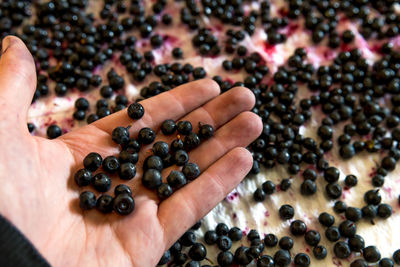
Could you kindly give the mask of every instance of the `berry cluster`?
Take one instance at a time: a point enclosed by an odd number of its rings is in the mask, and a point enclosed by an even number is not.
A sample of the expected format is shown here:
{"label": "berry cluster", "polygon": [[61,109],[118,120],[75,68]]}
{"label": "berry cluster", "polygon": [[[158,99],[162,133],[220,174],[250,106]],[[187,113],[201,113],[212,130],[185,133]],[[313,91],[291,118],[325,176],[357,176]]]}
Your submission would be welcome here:
{"label": "berry cluster", "polygon": [[[162,141],[154,142],[152,149],[153,155],[147,156],[142,165],[144,173],[141,179],[143,185],[149,189],[155,189],[160,200],[166,199],[176,190],[184,186],[188,181],[192,181],[200,175],[200,169],[195,163],[189,162],[189,151],[199,146],[202,141],[211,138],[214,134],[214,130],[211,125],[199,123],[199,130],[198,135],[192,131],[192,124],[188,121],[181,121],[177,123],[169,119],[162,122],[161,131],[164,135],[172,135],[178,132],[178,138],[172,141],[171,145]],[[132,180],[136,175],[136,164],[138,163],[141,146],[148,145],[155,141],[156,133],[152,129],[145,127],[139,130],[137,140],[129,136],[129,127],[118,126],[112,132],[112,140],[122,148],[118,157],[108,156],[103,160],[102,156],[95,152],[89,153],[83,160],[83,168],[77,171],[74,176],[76,184],[81,187],[92,185],[95,190],[102,193],[108,192],[111,187],[112,181],[109,175],[117,174],[121,180]],[[121,183],[114,190],[114,198],[106,194],[101,195],[97,200],[93,192],[85,191],[80,194],[80,206],[84,211],[96,207],[101,213],[109,213],[114,211],[122,215],[130,214],[135,209],[135,204],[130,187]],[[143,106],[139,103],[132,103],[127,109],[128,116],[135,121],[142,118],[145,112]],[[163,169],[170,167],[175,164],[182,170],[172,170],[166,179],[167,183],[163,183],[161,173]],[[98,172],[92,175],[101,167],[104,172]]]}

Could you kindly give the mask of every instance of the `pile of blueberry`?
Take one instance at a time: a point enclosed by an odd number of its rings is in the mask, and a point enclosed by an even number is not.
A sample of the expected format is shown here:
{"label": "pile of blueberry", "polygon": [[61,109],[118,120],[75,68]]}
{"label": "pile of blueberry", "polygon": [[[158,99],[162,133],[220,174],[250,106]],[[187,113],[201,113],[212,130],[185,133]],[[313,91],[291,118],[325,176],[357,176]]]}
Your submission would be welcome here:
{"label": "pile of blueberry", "polygon": [[[164,200],[173,194],[174,190],[177,190],[197,178],[200,174],[200,169],[197,164],[190,162],[188,152],[199,146],[201,142],[210,138],[214,135],[214,130],[211,125],[199,123],[199,130],[198,134],[192,131],[192,124],[188,121],[181,121],[177,123],[169,119],[162,122],[161,131],[164,135],[170,136],[178,132],[178,137],[169,144],[160,140],[154,143],[152,149],[153,155],[149,155],[144,161],[142,167],[144,172],[141,179],[143,185],[149,189],[156,190],[160,200]],[[95,152],[89,153],[83,160],[83,168],[78,170],[74,176],[76,184],[81,187],[92,185],[95,190],[102,193],[110,191],[112,181],[109,175],[118,174],[119,179],[127,181],[133,179],[136,175],[136,165],[139,160],[139,153],[142,146],[151,144],[155,141],[156,135],[155,131],[146,127],[139,130],[137,140],[129,136],[129,127],[115,127],[112,133],[112,140],[120,146],[121,150],[118,156],[108,156],[103,160],[102,156]],[[81,210],[89,210],[96,207],[101,213],[109,213],[113,211],[122,215],[130,214],[135,209],[135,203],[130,187],[124,184],[118,184],[114,190],[114,198],[107,194],[103,194],[97,199],[94,193],[90,191],[83,191],[79,196]],[[132,103],[127,109],[128,116],[135,120],[141,119],[145,112],[143,106],[139,103]],[[172,170],[166,178],[166,183],[163,183],[161,171],[174,165],[178,166],[182,170]],[[93,174],[101,167],[103,171]]]}
{"label": "pile of blueberry", "polygon": [[[251,89],[256,98],[256,104],[252,111],[263,119],[263,134],[247,148],[253,153],[253,174],[280,166],[287,170],[287,174],[278,181],[267,180],[252,194],[255,201],[262,202],[271,196],[289,190],[297,177],[302,178],[299,193],[305,197],[314,197],[319,189],[323,190],[327,199],[335,201],[333,211],[341,221],[335,226],[334,216],[327,212],[321,213],[318,220],[326,229],[325,238],[333,243],[332,250],[337,258],[346,258],[353,252],[364,257],[351,263],[353,267],[379,262],[379,266],[392,266],[394,262],[400,265],[400,251],[394,252],[393,259],[381,258],[378,248],[371,246],[364,247],[363,238],[356,233],[358,223],[365,219],[373,225],[377,219],[386,219],[392,215],[392,207],[387,203],[382,203],[381,189],[400,158],[400,52],[391,39],[400,35],[400,17],[395,8],[396,1],[336,0],[286,0],[284,6],[273,17],[270,0],[257,1],[257,8],[249,8],[253,1],[233,0],[187,0],[173,3],[180,10],[179,21],[188,29],[194,50],[204,57],[227,56],[220,67],[228,73],[243,73],[243,79],[235,81],[218,75],[213,77],[224,93],[235,86],[245,86]],[[167,0],[156,0],[150,4],[150,10],[146,10],[142,1],[104,0],[99,15],[87,12],[88,0],[27,1],[5,0],[0,3],[0,35],[13,34],[19,36],[27,45],[34,57],[38,72],[37,87],[33,102],[53,91],[60,98],[76,88],[83,96],[76,100],[73,118],[91,123],[112,113],[127,108],[129,101],[122,90],[128,83],[122,74],[110,68],[105,78],[95,74],[95,70],[114,60],[123,65],[132,83],[139,83],[152,76],[157,77],[141,89],[137,101],[154,96],[180,85],[206,76],[206,69],[178,61],[162,64],[154,64],[154,50],[165,45],[164,37],[157,30],[177,23],[172,15],[166,12]],[[173,134],[176,128],[183,138],[178,138],[169,145],[163,142],[154,143],[151,155],[144,162],[143,184],[148,188],[156,190],[162,200],[199,175],[198,165],[188,162],[187,152],[198,145],[201,139],[212,136],[213,128],[203,124],[198,134],[189,131],[190,123],[166,120],[161,128],[164,135]],[[113,131],[113,140],[122,146],[120,155],[103,158],[97,153],[90,153],[84,160],[84,169],[78,171],[74,179],[80,187],[91,184],[98,192],[107,192],[111,186],[111,175],[115,173],[122,179],[129,180],[135,176],[139,150],[142,144],[153,143],[155,132],[148,128],[141,129],[137,140],[130,138],[128,128],[118,127]],[[254,262],[259,266],[284,266],[294,261],[296,266],[308,266],[311,258],[302,252],[294,256],[290,252],[294,239],[288,236],[279,238],[279,249],[273,257],[262,254],[263,248],[277,246],[279,237],[268,233],[263,240],[252,231],[248,236],[249,247],[241,246],[233,253],[226,249],[229,241],[238,241],[239,229],[233,228],[226,232],[220,224],[215,231],[221,251],[217,264],[224,266]],[[303,25],[309,33],[313,45],[336,51],[338,55],[328,64],[315,68],[307,58],[307,48],[298,48],[276,72],[271,73],[263,57],[245,44],[245,40],[252,37],[257,29],[267,33],[266,49],[272,49],[290,39],[290,29],[295,30]],[[335,153],[344,161],[366,153],[382,155],[371,180],[371,187],[364,195],[364,204],[353,208],[339,199],[345,190],[357,186],[359,179],[369,179],[347,173],[342,184],[339,169],[328,162],[326,155]],[[83,209],[95,206],[102,212],[115,211],[122,214],[134,209],[134,201],[129,187],[120,184],[115,189],[115,197],[104,195],[96,200],[94,193],[87,192],[81,196]],[[185,264],[188,258],[180,246],[190,247],[189,256],[192,260],[185,266],[200,266],[199,261],[205,257],[205,248],[198,243],[188,241],[193,235],[192,229],[165,253],[160,263],[172,261],[178,266]],[[304,235],[305,241],[311,247],[316,260],[324,259],[328,250],[316,241],[324,237],[314,230],[308,230],[304,223],[294,220],[290,228],[292,235]],[[379,57],[373,64],[365,58],[357,43],[358,34],[350,29],[340,32],[338,25],[349,20]],[[302,136],[300,128],[310,122],[316,108],[320,108],[316,138]],[[216,33],[204,26],[204,19],[221,22],[227,31]],[[293,220],[294,208],[284,204],[278,211],[282,220]],[[182,167],[182,171],[172,171],[164,183],[159,171],[174,164]],[[56,138],[63,133],[58,125],[50,125],[47,129],[48,138]],[[87,93],[98,89],[101,97],[92,106],[85,97]],[[173,47],[172,59],[184,60],[183,48]],[[152,48],[142,52],[138,42],[146,39]],[[130,115],[141,113],[140,105],[136,104],[128,108]],[[299,97],[298,90],[307,90],[307,97]],[[35,124],[28,123],[29,132],[35,131]],[[101,167],[103,172],[93,174]],[[232,229],[236,236],[228,234]],[[320,179],[324,187],[319,188]]]}

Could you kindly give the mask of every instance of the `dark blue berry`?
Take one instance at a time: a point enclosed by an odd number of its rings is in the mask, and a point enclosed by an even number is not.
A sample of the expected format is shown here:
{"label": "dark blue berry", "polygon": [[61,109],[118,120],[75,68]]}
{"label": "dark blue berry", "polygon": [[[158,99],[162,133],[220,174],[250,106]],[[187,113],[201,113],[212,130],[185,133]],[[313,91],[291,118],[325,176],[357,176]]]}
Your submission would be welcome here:
{"label": "dark blue berry", "polygon": [[141,144],[148,144],[152,143],[155,139],[156,135],[154,131],[152,129],[148,128],[143,128],[139,131],[138,138],[138,142]]}
{"label": "dark blue berry", "polygon": [[381,259],[381,255],[379,251],[376,246],[367,246],[369,247],[365,247],[362,251],[363,256],[366,261],[372,263],[379,261]]}
{"label": "dark blue berry", "polygon": [[100,167],[102,163],[102,159],[101,155],[95,152],[91,152],[84,158],[83,163],[84,167],[90,171],[94,172],[95,171]]}
{"label": "dark blue berry", "polygon": [[154,154],[159,157],[163,159],[164,158],[168,155],[169,151],[169,146],[166,142],[160,141],[159,141],[155,143],[154,144],[152,149]]}
{"label": "dark blue berry", "polygon": [[292,206],[285,204],[280,207],[279,212],[280,218],[283,220],[287,220],[293,218],[294,214],[294,210]]}
{"label": "dark blue berry", "polygon": [[216,234],[217,232],[218,236],[227,235],[229,233],[229,229],[227,225],[224,223],[218,223],[215,229],[216,229]]}
{"label": "dark blue berry", "polygon": [[334,252],[335,256],[341,259],[345,259],[349,257],[351,253],[351,251],[347,243],[342,241],[338,241],[340,242],[335,243],[334,248]]}
{"label": "dark blue berry", "polygon": [[81,209],[84,210],[88,210],[93,209],[96,205],[96,197],[94,193],[89,191],[85,191],[81,193],[79,197],[80,205]]}
{"label": "dark blue berry", "polygon": [[211,245],[215,244],[218,238],[218,237],[217,233],[213,230],[210,230],[206,232],[204,236],[204,241],[205,239],[206,244]]}
{"label": "dark blue berry", "polygon": [[143,117],[145,111],[144,110],[143,106],[139,103],[133,103],[129,105],[127,110],[128,114],[129,117],[133,119],[137,120]]}
{"label": "dark blue berry", "polygon": [[120,194],[126,193],[127,194],[132,195],[132,191],[131,191],[130,187],[124,184],[120,184],[115,187],[114,192],[115,196],[119,195]]}
{"label": "dark blue berry", "polygon": [[120,166],[119,160],[114,156],[109,156],[104,159],[102,164],[103,170],[109,173],[113,173],[117,172]]}
{"label": "dark blue berry", "polygon": [[115,143],[120,144],[124,144],[130,141],[129,136],[129,132],[128,128],[122,127],[116,127],[112,132],[112,139]]}
{"label": "dark blue berry", "polygon": [[97,210],[98,210],[103,213],[108,213],[112,212],[113,208],[113,198],[109,195],[103,194],[105,195],[101,195],[98,199],[96,205]]}
{"label": "dark blue berry", "polygon": [[257,260],[257,267],[273,267],[275,266],[274,261],[272,257],[268,255],[264,255],[260,257]]}
{"label": "dark blue berry", "polygon": [[139,156],[137,152],[133,152],[136,150],[128,148],[124,150],[123,150],[119,153],[119,157],[118,159],[121,164],[124,163],[130,163],[135,164],[138,162]]}
{"label": "dark blue berry", "polygon": [[145,187],[149,189],[154,189],[161,185],[162,181],[161,173],[158,170],[154,169],[147,169],[142,177],[142,182]]}
{"label": "dark blue berry", "polygon": [[217,259],[218,264],[222,267],[230,267],[232,265],[234,258],[233,254],[229,251],[223,251],[218,254]]}
{"label": "dark blue berry", "polygon": [[184,186],[187,182],[185,177],[183,173],[179,171],[174,170],[172,171],[171,171],[167,178],[167,181],[169,185],[173,188],[179,189],[180,188]]}
{"label": "dark blue berry", "polygon": [[339,240],[341,236],[341,234],[337,226],[331,226],[326,229],[325,234],[326,237],[329,241],[334,242]]}
{"label": "dark blue berry", "polygon": [[92,181],[92,174],[89,170],[85,169],[80,169],[75,173],[74,178],[75,181],[78,186],[85,186],[89,185]]}
{"label": "dark blue berry", "polygon": [[117,213],[121,215],[127,215],[129,214],[134,210],[135,206],[135,202],[133,198],[130,194],[125,193],[121,193],[114,198],[113,205],[113,210]]}
{"label": "dark blue berry", "polygon": [[189,157],[186,151],[182,150],[179,150],[175,152],[174,157],[175,164],[179,166],[182,166],[188,162],[189,158]]}
{"label": "dark blue berry", "polygon": [[146,158],[143,164],[143,168],[144,170],[151,169],[155,169],[159,171],[162,171],[163,167],[163,163],[162,159],[158,156],[155,156],[153,155]]}
{"label": "dark blue berry", "polygon": [[207,251],[204,245],[200,243],[196,243],[190,248],[189,253],[188,252],[190,258],[196,261],[200,261],[204,259],[206,257]]}
{"label": "dark blue berry", "polygon": [[313,246],[317,246],[321,239],[319,232],[318,232],[314,230],[309,230],[311,231],[307,231],[305,235],[305,240],[308,245]]}
{"label": "dark blue berry", "polygon": [[352,251],[357,252],[361,252],[361,251],[365,246],[365,242],[363,238],[359,235],[355,235],[355,236],[348,239],[348,244],[351,250]]}
{"label": "dark blue berry", "polygon": [[177,127],[174,121],[170,119],[166,120],[161,124],[161,130],[164,135],[169,135],[173,134],[176,130]]}
{"label": "dark blue berry", "polygon": [[111,185],[111,181],[110,177],[103,173],[97,173],[93,178],[92,184],[95,189],[100,192],[106,192],[110,189]]}
{"label": "dark blue berry", "polygon": [[303,221],[299,220],[296,220],[291,223],[290,228],[291,233],[296,236],[303,235],[304,235],[307,229],[307,227],[305,223]]}
{"label": "dark blue berry", "polygon": [[163,183],[161,185],[157,187],[157,193],[158,197],[162,200],[166,199],[170,196],[172,195],[173,191],[172,187],[169,184]]}
{"label": "dark blue berry", "polygon": [[218,248],[222,251],[226,251],[230,249],[232,245],[232,241],[231,240],[228,236],[222,235],[221,237],[220,235],[216,241]]}
{"label": "dark blue berry", "polygon": [[229,238],[233,241],[240,241],[242,238],[243,233],[242,232],[239,227],[233,227],[229,230],[228,234]]}
{"label": "dark blue berry", "polygon": [[199,135],[200,138],[205,140],[211,138],[214,134],[214,128],[210,125],[208,124],[204,124],[200,126],[198,135]]}
{"label": "dark blue berry", "polygon": [[197,164],[188,162],[190,163],[187,163],[183,166],[182,171],[186,178],[191,181],[197,178],[200,174],[200,170]]}
{"label": "dark blue berry", "polygon": [[192,124],[188,121],[179,121],[177,124],[177,129],[178,133],[182,134],[183,135],[187,135],[191,133],[192,131]]}
{"label": "dark blue berry", "polygon": [[62,135],[62,131],[60,127],[57,125],[50,125],[47,129],[47,133],[46,131],[48,137],[50,138],[48,139],[54,139]]}
{"label": "dark blue berry", "polygon": [[282,237],[279,241],[279,247],[285,250],[291,250],[289,249],[293,248],[294,243],[292,238],[288,236],[286,236]]}
{"label": "dark blue berry", "polygon": [[335,221],[334,215],[333,217],[331,214],[324,212],[319,215],[318,220],[321,224],[327,227],[329,227],[333,225]]}
{"label": "dark blue berry", "polygon": [[325,247],[321,245],[317,245],[317,246],[313,248],[313,253],[315,258],[319,260],[321,260],[325,258],[326,258],[327,254],[327,251]]}
{"label": "dark blue berry", "polygon": [[276,266],[288,266],[291,262],[291,258],[289,253],[287,250],[279,249],[274,255],[274,262]]}
{"label": "dark blue berry", "polygon": [[308,255],[304,253],[298,253],[294,258],[294,263],[296,267],[308,267],[310,265],[311,261]]}
{"label": "dark blue berry", "polygon": [[136,167],[133,163],[127,162],[121,164],[119,169],[118,172],[119,177],[124,180],[129,180],[133,178],[136,174]]}

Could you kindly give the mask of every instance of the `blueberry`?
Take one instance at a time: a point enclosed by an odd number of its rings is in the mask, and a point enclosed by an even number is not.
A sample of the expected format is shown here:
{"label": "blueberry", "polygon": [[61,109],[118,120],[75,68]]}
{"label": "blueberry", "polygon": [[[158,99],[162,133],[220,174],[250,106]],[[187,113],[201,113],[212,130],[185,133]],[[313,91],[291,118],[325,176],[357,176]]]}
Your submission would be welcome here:
{"label": "blueberry", "polygon": [[269,180],[265,182],[262,185],[262,190],[263,190],[265,194],[270,195],[274,193],[276,188],[275,184],[271,181]]}
{"label": "blueberry", "polygon": [[314,181],[310,180],[305,180],[301,185],[300,190],[301,194],[307,196],[309,196],[315,194],[317,190],[317,187]]}
{"label": "blueberry", "polygon": [[73,114],[74,119],[79,120],[77,121],[81,121],[85,119],[86,113],[85,111],[81,110],[76,110]]}
{"label": "blueberry", "polygon": [[229,238],[233,241],[240,241],[242,238],[242,230],[241,232],[240,228],[236,227],[232,227],[229,231],[228,234]]}
{"label": "blueberry", "polygon": [[345,178],[345,184],[350,187],[353,187],[357,185],[358,181],[357,177],[354,175],[347,175]]}
{"label": "blueberry", "polygon": [[311,262],[309,256],[307,254],[303,253],[298,253],[294,258],[294,263],[296,267],[305,267],[309,266]]}
{"label": "blueberry", "polygon": [[103,213],[108,213],[112,212],[113,208],[113,198],[109,195],[103,194],[105,195],[101,195],[98,199],[96,205],[97,210],[98,210]]}
{"label": "blueberry", "polygon": [[329,183],[333,183],[337,181],[338,181],[340,173],[338,169],[334,167],[329,167],[329,168],[325,170],[324,175],[324,179]]}
{"label": "blueberry", "polygon": [[205,244],[211,245],[215,244],[217,241],[218,237],[217,233],[213,230],[210,230],[206,232],[204,236],[204,241],[207,243]]}
{"label": "blueberry", "polygon": [[357,252],[361,252],[361,251],[365,246],[365,242],[363,238],[359,235],[355,235],[355,236],[348,239],[348,243],[351,250],[352,251]]}
{"label": "blueberry", "polygon": [[169,151],[169,145],[165,142],[161,141],[157,141],[159,142],[154,143],[152,150],[155,155],[161,158],[165,158],[168,155]]}
{"label": "blueberry", "polygon": [[57,125],[51,125],[47,128],[47,132],[46,132],[49,139],[54,139],[62,135],[62,131],[60,127]]}
{"label": "blueberry", "polygon": [[335,256],[341,259],[345,259],[349,257],[351,253],[351,251],[347,243],[342,241],[338,241],[340,242],[335,243],[334,248],[334,252]]}
{"label": "blueberry", "polygon": [[288,205],[282,205],[279,210],[279,214],[281,219],[283,220],[287,220],[293,218],[294,214],[294,210],[292,206]]}
{"label": "blueberry", "polygon": [[282,191],[286,191],[290,188],[291,184],[291,180],[289,179],[282,179],[282,180],[280,184],[280,188]]}
{"label": "blueberry", "polygon": [[155,169],[159,171],[162,171],[163,167],[163,162],[161,158],[153,155],[146,158],[143,164],[143,168],[144,170],[151,169]]}
{"label": "blueberry", "polygon": [[87,118],[87,120],[86,120],[88,124],[90,124],[98,120],[99,118],[100,117],[96,114],[90,114]]}
{"label": "blueberry", "polygon": [[142,182],[145,187],[149,189],[154,189],[161,185],[162,181],[161,173],[158,170],[154,169],[147,169],[142,177]]}
{"label": "blueberry", "polygon": [[200,174],[200,170],[197,164],[188,162],[190,163],[187,163],[183,166],[182,171],[184,175],[187,179],[191,181],[197,178]]}
{"label": "blueberry", "polygon": [[177,124],[177,129],[178,133],[182,134],[183,135],[187,135],[191,133],[192,131],[192,124],[188,121],[179,121]]}
{"label": "blueberry", "polygon": [[175,164],[179,166],[182,166],[188,162],[189,158],[189,157],[186,151],[182,150],[179,150],[175,152],[174,157]]}
{"label": "blueberry", "polygon": [[199,135],[200,138],[204,140],[211,138],[214,134],[214,129],[211,125],[207,124],[204,124],[200,126],[198,135]]}
{"label": "blueberry", "polygon": [[128,149],[123,150],[119,153],[119,157],[118,159],[121,164],[124,163],[129,163],[136,164],[138,161],[139,157],[138,153],[134,152],[134,149],[126,148]]}
{"label": "blueberry", "polygon": [[334,211],[338,213],[342,213],[346,211],[347,207],[347,204],[342,201],[336,201],[334,205]]}
{"label": "blueberry", "polygon": [[169,185],[173,188],[178,189],[184,186],[187,182],[185,177],[183,173],[179,171],[174,170],[172,171],[171,171],[167,178],[167,181]]}
{"label": "blueberry", "polygon": [[186,247],[189,247],[194,245],[196,241],[196,237],[193,231],[189,231],[185,232],[179,240],[180,244]]}
{"label": "blueberry", "polygon": [[124,184],[121,184],[117,185],[114,189],[114,193],[116,197],[117,195],[125,193],[126,194],[132,195],[132,191],[131,191],[130,187]]}
{"label": "blueberry", "polygon": [[194,260],[196,261],[200,261],[204,259],[206,257],[207,251],[204,245],[200,243],[196,243],[190,248],[189,253],[189,257]]}
{"label": "blueberry", "polygon": [[120,166],[119,160],[114,156],[107,156],[103,161],[102,166],[104,170],[105,171],[109,173],[113,173],[117,172]]}
{"label": "blueberry", "polygon": [[229,229],[228,226],[224,223],[218,223],[215,229],[216,229],[216,232],[218,236],[227,235],[229,233]]}
{"label": "blueberry", "polygon": [[186,265],[185,263],[185,267],[200,267],[200,263],[197,261],[189,261]]}
{"label": "blueberry", "polygon": [[386,219],[390,217],[392,214],[392,207],[390,205],[383,203],[378,206],[377,213],[378,217]]}
{"label": "blueberry", "polygon": [[198,135],[192,132],[185,136],[183,143],[184,143],[184,147],[186,151],[189,151],[199,146],[200,144],[200,139]]}
{"label": "blueberry", "polygon": [[394,262],[391,259],[387,258],[383,258],[379,261],[379,265],[377,266],[382,267],[392,267],[394,266]]}
{"label": "blueberry", "polygon": [[257,188],[253,194],[253,197],[256,202],[261,202],[265,200],[266,196],[265,192],[260,188]]}
{"label": "blueberry", "polygon": [[152,143],[155,139],[156,135],[155,133],[152,129],[145,127],[147,128],[143,128],[139,131],[138,138],[138,142],[141,144],[148,144]]}
{"label": "blueberry", "polygon": [[176,132],[177,127],[174,121],[170,119],[167,120],[165,120],[161,125],[161,130],[164,135],[170,135]]}
{"label": "blueberry", "polygon": [[327,227],[329,227],[333,225],[335,221],[334,215],[333,217],[331,214],[324,212],[319,215],[318,220],[321,224]]}
{"label": "blueberry", "polygon": [[371,263],[379,261],[381,259],[381,255],[379,251],[376,246],[367,246],[369,247],[365,247],[362,251],[363,256],[366,261]]}
{"label": "blueberry", "polygon": [[112,139],[115,143],[120,144],[124,144],[130,141],[129,136],[129,132],[128,128],[122,127],[116,127],[112,132]]}
{"label": "blueberry", "polygon": [[80,205],[81,209],[84,210],[88,210],[93,209],[96,205],[96,197],[94,193],[89,191],[85,191],[81,193],[79,197]]}
{"label": "blueberry", "polygon": [[129,117],[133,119],[137,120],[143,117],[145,111],[144,110],[143,106],[139,103],[133,103],[129,105],[127,110],[128,114]]}
{"label": "blueberry", "polygon": [[250,263],[252,260],[248,255],[249,248],[242,246],[241,246],[237,248],[234,254],[234,261],[238,264],[242,265],[246,265]]}
{"label": "blueberry", "polygon": [[313,248],[313,253],[315,258],[319,260],[321,260],[325,258],[326,258],[327,254],[327,251],[325,247],[321,245],[317,245],[317,246]]}
{"label": "blueberry", "polygon": [[113,203],[113,207],[114,211],[121,215],[127,215],[131,213],[134,209],[135,207],[135,203],[133,197],[129,194],[125,193],[121,193],[115,197]]}
{"label": "blueberry", "polygon": [[345,214],[346,218],[347,219],[352,221],[355,222],[359,221],[362,217],[362,213],[361,209],[353,207],[348,207],[346,210]]}
{"label": "blueberry", "polygon": [[380,193],[379,190],[372,189],[374,190],[372,190],[367,191],[364,195],[364,201],[368,204],[374,205],[378,205],[381,202],[382,198]]}
{"label": "blueberry", "polygon": [[173,190],[169,184],[163,183],[161,185],[157,187],[157,193],[158,197],[162,200],[166,199],[173,194]]}
{"label": "blueberry", "polygon": [[93,178],[93,179],[92,183],[95,189],[100,192],[106,192],[110,189],[111,185],[111,181],[110,177],[103,173],[97,173]]}
{"label": "blueberry", "polygon": [[90,171],[94,172],[95,171],[100,167],[102,163],[102,159],[101,155],[95,152],[91,152],[84,158],[83,163],[84,167]]}
{"label": "blueberry", "polygon": [[278,240],[277,236],[271,233],[265,236],[264,241],[265,246],[269,247],[273,247],[277,245],[278,241]]}
{"label": "blueberry", "polygon": [[311,231],[307,231],[305,235],[305,240],[307,244],[311,246],[315,246],[319,243],[321,238],[319,232],[318,232],[314,230],[309,230]]}
{"label": "blueberry", "polygon": [[129,180],[133,178],[136,174],[136,166],[133,164],[129,162],[125,163],[123,163],[121,164],[119,169],[118,172],[119,177],[124,180]]}
{"label": "blueberry", "polygon": [[274,255],[274,262],[276,266],[288,266],[291,262],[291,258],[289,253],[287,250],[279,249]]}
{"label": "blueberry", "polygon": [[326,229],[325,234],[326,237],[329,241],[334,242],[339,240],[341,236],[341,234],[338,227],[334,226],[331,226]]}
{"label": "blueberry", "polygon": [[133,139],[129,139],[131,140],[127,143],[121,145],[124,150],[128,150],[130,153],[134,152],[138,153],[140,150],[140,146],[139,142]]}
{"label": "blueberry", "polygon": [[287,236],[282,237],[279,241],[279,247],[285,250],[291,250],[289,249],[293,248],[294,243],[292,238]]}
{"label": "blueberry", "polygon": [[217,259],[218,264],[222,267],[230,267],[232,265],[234,258],[233,254],[229,251],[223,251],[218,254]]}
{"label": "blueberry", "polygon": [[218,247],[221,251],[227,251],[231,248],[232,244],[232,242],[230,238],[228,236],[222,235],[217,238],[216,243]]}
{"label": "blueberry", "polygon": [[264,255],[260,257],[257,260],[257,267],[274,267],[275,265],[274,266],[274,261],[272,257],[268,255]]}
{"label": "blueberry", "polygon": [[355,223],[351,221],[347,220],[345,220],[339,224],[339,230],[342,236],[347,237],[353,237],[355,236],[356,230],[357,228]]}
{"label": "blueberry", "polygon": [[377,206],[372,205],[369,205],[365,206],[361,209],[363,218],[368,219],[372,219],[376,217],[377,215]]}
{"label": "blueberry", "polygon": [[75,181],[78,186],[85,186],[89,185],[92,181],[92,174],[89,170],[85,169],[80,169],[75,173],[74,178]]}

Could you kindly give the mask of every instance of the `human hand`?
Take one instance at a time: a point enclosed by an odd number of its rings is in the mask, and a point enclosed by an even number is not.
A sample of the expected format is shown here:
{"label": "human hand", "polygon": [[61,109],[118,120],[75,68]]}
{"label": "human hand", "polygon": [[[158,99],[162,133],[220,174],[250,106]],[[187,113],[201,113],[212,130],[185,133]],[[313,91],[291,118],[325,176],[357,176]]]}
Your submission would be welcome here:
{"label": "human hand", "polygon": [[[254,95],[246,88],[234,88],[221,95],[217,84],[211,80],[202,80],[189,83],[141,102],[145,109],[145,115],[141,120],[133,121],[127,116],[126,110],[121,111],[53,140],[31,136],[27,128],[27,114],[36,85],[35,69],[33,59],[21,40],[15,37],[7,37],[3,42],[3,51],[0,62],[0,145],[2,149],[0,153],[0,213],[11,221],[35,246],[44,257],[54,266],[155,266],[163,253],[190,227],[212,209],[238,184],[252,167],[252,157],[245,147],[260,134],[262,125],[258,116],[248,111],[254,106]],[[104,215],[94,210],[82,212],[78,204],[79,191],[71,176],[82,166],[82,160],[89,152],[99,152],[103,157],[119,153],[118,148],[109,135],[115,127],[132,125],[129,132],[133,137],[143,126],[157,130],[164,119],[190,120],[196,131],[198,122],[210,124],[217,130],[214,137],[204,142],[196,149],[190,152],[190,161],[198,164],[202,172],[201,176],[160,203],[155,193],[142,186],[140,167],[135,177],[127,183],[132,189],[136,205],[134,212],[126,217],[113,214]],[[138,167],[148,154],[148,150],[145,146],[140,153]],[[169,137],[159,134],[156,140],[172,141]],[[114,177],[113,186],[117,184]]]}

